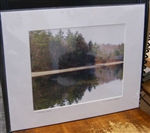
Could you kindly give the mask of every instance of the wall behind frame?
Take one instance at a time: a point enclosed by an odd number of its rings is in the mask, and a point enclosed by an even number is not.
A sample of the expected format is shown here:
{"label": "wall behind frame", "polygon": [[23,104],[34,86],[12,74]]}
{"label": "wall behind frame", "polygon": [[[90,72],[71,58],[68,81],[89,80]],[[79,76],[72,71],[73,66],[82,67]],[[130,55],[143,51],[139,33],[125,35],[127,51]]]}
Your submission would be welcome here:
{"label": "wall behind frame", "polygon": [[141,2],[147,1],[145,0],[0,0],[1,4],[0,10],[17,9],[35,8],[52,7],[63,7],[80,6],[87,6],[98,5],[115,4],[127,4],[125,3],[131,4]]}

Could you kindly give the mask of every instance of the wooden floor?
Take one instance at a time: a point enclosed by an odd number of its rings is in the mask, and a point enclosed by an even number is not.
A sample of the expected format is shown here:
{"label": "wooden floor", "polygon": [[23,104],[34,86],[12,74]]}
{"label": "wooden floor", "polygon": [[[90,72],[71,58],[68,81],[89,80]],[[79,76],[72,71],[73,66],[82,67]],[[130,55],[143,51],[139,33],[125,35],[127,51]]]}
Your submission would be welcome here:
{"label": "wooden floor", "polygon": [[150,115],[146,114],[146,113],[139,109],[133,109],[127,111],[111,114],[97,117],[81,120],[71,122],[60,124],[49,126],[32,129],[15,132],[12,133],[150,133]]}

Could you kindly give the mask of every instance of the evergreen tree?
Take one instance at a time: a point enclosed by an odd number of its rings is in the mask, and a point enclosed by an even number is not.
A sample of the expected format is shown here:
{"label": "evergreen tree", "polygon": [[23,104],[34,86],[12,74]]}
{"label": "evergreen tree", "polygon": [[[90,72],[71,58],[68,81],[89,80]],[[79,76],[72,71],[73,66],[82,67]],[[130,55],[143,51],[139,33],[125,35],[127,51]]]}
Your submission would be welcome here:
{"label": "evergreen tree", "polygon": [[31,61],[31,66],[32,72],[39,71],[45,71],[51,69],[50,53],[49,48],[49,44],[51,36],[52,35],[51,32],[41,31],[31,31],[29,35],[30,39],[30,45]]}
{"label": "evergreen tree", "polygon": [[90,40],[88,44],[89,48],[89,51],[92,51],[93,44],[94,43]]}

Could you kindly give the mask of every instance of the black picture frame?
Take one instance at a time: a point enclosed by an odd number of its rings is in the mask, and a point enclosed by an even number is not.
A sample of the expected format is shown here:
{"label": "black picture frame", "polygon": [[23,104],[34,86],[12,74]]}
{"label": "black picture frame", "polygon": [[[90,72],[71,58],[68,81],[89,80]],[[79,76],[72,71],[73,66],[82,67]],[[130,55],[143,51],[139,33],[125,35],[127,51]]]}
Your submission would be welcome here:
{"label": "black picture frame", "polygon": [[81,0],[83,1],[79,0],[75,1],[71,0],[62,0],[64,1],[58,0],[54,1],[46,0],[26,0],[22,1],[18,0],[1,0],[1,3],[0,10],[18,9],[22,9],[37,8],[41,8],[58,7],[68,7],[87,6],[102,5],[106,5],[123,4],[129,4],[144,3],[148,3],[148,1],[146,0]]}
{"label": "black picture frame", "polygon": [[[145,45],[147,42],[147,35],[148,21],[149,1],[147,0],[126,0],[113,0],[93,1],[92,0],[86,1],[88,0],[82,1],[81,0],[79,1],[73,2],[70,0],[62,2],[58,1],[55,3],[51,3],[48,1],[31,1],[33,2],[25,0],[23,4],[22,1],[12,0],[1,0],[1,6],[0,10],[3,11],[18,9],[23,9],[21,10],[36,8],[44,8],[63,7],[72,7],[85,6],[104,5],[114,5],[135,4],[139,4],[144,3],[145,5],[145,18],[144,35],[143,50],[143,63],[144,61]],[[3,42],[1,22],[1,15],[0,18],[0,54],[0,58],[1,62],[0,63],[0,78],[2,86],[2,90],[4,102],[5,116],[6,120],[6,124],[7,132],[11,133],[10,117],[9,114],[8,98],[7,93],[8,95],[7,88],[6,73],[5,66],[5,62],[4,57],[5,57],[3,49]],[[144,65],[142,64],[141,64],[142,66]],[[142,74],[141,77],[142,79]],[[134,49],[133,50],[134,52]]]}

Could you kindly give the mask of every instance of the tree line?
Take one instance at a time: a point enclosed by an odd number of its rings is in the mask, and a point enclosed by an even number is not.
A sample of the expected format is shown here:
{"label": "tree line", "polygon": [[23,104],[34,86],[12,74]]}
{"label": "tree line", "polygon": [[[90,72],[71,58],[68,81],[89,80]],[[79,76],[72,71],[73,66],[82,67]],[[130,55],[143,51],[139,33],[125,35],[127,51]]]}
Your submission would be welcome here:
{"label": "tree line", "polygon": [[72,33],[70,29],[67,29],[69,30],[65,33],[61,30],[58,31],[54,36],[52,32],[51,32],[47,30],[35,31],[30,31],[29,35],[30,39],[30,44],[31,62],[32,72],[41,71],[53,70],[62,69],[73,67],[76,67],[89,65],[93,65],[96,63],[102,63],[123,60],[124,47],[124,43],[115,45],[109,44],[101,44],[101,45],[96,42],[94,42],[91,40],[88,42],[86,42],[82,34],[77,31]]}

